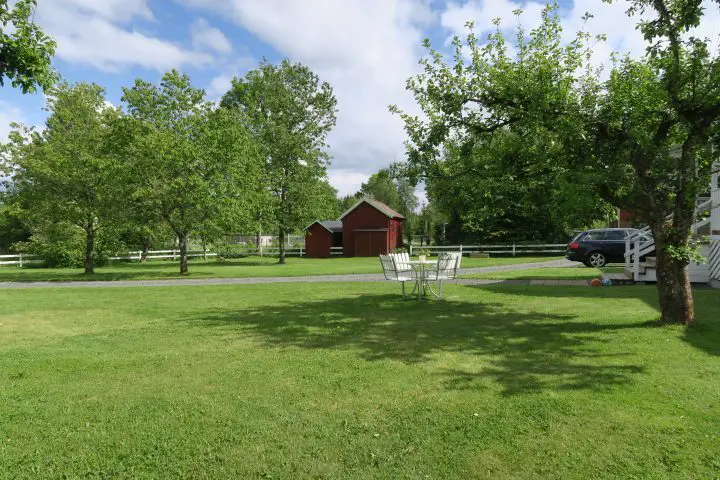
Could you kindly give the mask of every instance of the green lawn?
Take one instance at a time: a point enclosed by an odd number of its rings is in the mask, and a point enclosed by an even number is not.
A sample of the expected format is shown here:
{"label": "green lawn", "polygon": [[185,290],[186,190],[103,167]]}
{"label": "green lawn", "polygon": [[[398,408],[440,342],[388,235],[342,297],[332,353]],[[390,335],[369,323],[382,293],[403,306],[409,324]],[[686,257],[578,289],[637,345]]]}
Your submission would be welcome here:
{"label": "green lawn", "polygon": [[462,275],[462,278],[475,279],[546,279],[589,280],[600,277],[604,273],[620,273],[624,271],[624,267],[608,267],[600,269],[596,268],[588,268],[584,266],[567,268],[563,267],[553,268],[538,268],[516,271],[510,271],[492,272],[476,274],[468,274]]}
{"label": "green lawn", "polygon": [[[264,277],[376,273],[382,272],[379,261],[376,257],[319,259],[299,258],[288,258],[286,265],[278,265],[277,258],[267,257],[250,257],[219,262],[215,260],[205,262],[201,261],[190,261],[190,278]],[[97,268],[95,274],[91,276],[84,275],[81,269],[66,269],[0,267],[0,281],[75,281],[98,280],[144,280],[182,278],[179,274],[179,266],[177,262],[165,261],[156,261],[143,264],[135,263],[119,263],[109,266]],[[538,262],[558,259],[560,257],[512,257],[510,258],[463,258],[463,267],[476,267]]]}
{"label": "green lawn", "polygon": [[0,478],[23,478],[413,478],[717,478],[720,471],[720,290],[696,290],[698,328],[656,327],[655,287],[597,289],[508,286],[446,286],[447,300],[417,303],[398,299],[399,287],[388,283],[325,284],[303,284],[107,289],[32,289],[0,291]]}

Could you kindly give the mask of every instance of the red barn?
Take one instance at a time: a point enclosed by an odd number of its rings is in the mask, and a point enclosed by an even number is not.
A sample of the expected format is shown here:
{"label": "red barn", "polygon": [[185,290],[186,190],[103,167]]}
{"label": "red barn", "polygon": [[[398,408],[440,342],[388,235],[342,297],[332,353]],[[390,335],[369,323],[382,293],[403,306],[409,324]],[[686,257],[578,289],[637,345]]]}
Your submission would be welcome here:
{"label": "red barn", "polygon": [[358,202],[341,216],[338,221],[317,221],[306,228],[305,245],[307,257],[316,258],[326,258],[331,256],[331,247],[343,247],[343,256],[375,256],[389,253],[402,245],[403,223],[405,219],[402,215],[381,202],[371,199],[363,199]]}
{"label": "red barn", "polygon": [[403,223],[405,219],[402,215],[381,202],[371,199],[362,199],[340,217],[343,224],[343,250],[344,256],[375,256],[389,253],[402,245]]}
{"label": "red barn", "polygon": [[317,221],[306,228],[305,242],[306,256],[314,258],[327,258],[331,256],[331,247],[342,247],[342,236],[343,226],[341,221]]}

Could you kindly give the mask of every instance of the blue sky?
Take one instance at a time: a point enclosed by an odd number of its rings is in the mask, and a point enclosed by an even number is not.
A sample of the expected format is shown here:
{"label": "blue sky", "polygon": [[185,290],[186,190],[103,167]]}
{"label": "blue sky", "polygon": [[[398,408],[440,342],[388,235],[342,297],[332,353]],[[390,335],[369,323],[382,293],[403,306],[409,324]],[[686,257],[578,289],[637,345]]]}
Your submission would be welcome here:
{"label": "blue sky", "polygon": [[[402,122],[386,110],[391,103],[412,112],[417,110],[404,88],[405,79],[417,72],[422,39],[428,37],[441,48],[453,34],[463,33],[465,21],[472,20],[480,30],[488,30],[492,18],[501,17],[509,28],[516,23],[511,11],[523,7],[522,23],[529,28],[537,24],[543,4],[533,1],[495,0],[275,0],[38,0],[37,22],[59,42],[54,65],[66,80],[93,82],[105,86],[109,101],[119,104],[123,86],[130,86],[136,77],[155,82],[167,69],[176,68],[187,72],[197,86],[205,89],[212,100],[221,97],[233,76],[243,75],[263,57],[274,62],[286,57],[306,64],[334,87],[338,100],[338,125],[329,138],[333,159],[329,177],[340,193],[353,193],[372,172],[404,157]],[[582,26],[580,18],[587,10],[596,15],[586,30],[608,34],[608,43],[597,47],[594,62],[605,63],[612,50],[640,54],[644,44],[634,28],[635,21],[625,17],[626,2],[620,0],[609,6],[598,0],[565,0],[560,3],[564,26],[569,34]],[[8,85],[0,91],[0,138],[5,138],[10,120],[39,126],[45,119],[43,95],[23,95]],[[712,35],[720,20],[714,7],[713,18],[706,21]]]}

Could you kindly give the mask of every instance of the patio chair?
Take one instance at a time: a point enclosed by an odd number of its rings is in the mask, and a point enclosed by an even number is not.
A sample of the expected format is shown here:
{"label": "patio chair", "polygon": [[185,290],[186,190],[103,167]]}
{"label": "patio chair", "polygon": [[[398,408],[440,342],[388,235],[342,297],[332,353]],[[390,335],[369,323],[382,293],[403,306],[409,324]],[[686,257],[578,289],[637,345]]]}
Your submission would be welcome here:
{"label": "patio chair", "polygon": [[411,265],[409,264],[410,258],[409,254],[406,252],[402,253],[391,253],[390,255],[395,261],[397,268],[399,272],[412,272],[413,270]]}
{"label": "patio chair", "polygon": [[[386,280],[396,281],[401,282],[403,298],[406,298],[405,285],[406,282],[415,282],[415,279],[411,271],[403,271],[399,269],[396,259],[391,255],[379,255],[384,275]],[[410,269],[410,264],[406,266]]]}
{"label": "patio chair", "polygon": [[456,280],[461,261],[461,254],[458,252],[443,252],[445,253],[440,253],[438,257],[437,268],[429,271],[427,279],[438,282],[438,297],[442,297],[442,290],[443,282],[449,280]]}

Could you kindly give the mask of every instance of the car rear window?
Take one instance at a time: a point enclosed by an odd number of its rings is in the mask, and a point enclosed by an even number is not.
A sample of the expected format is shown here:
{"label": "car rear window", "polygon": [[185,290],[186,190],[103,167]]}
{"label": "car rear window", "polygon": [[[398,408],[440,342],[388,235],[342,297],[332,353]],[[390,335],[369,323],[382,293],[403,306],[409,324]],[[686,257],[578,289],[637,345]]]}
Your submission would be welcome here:
{"label": "car rear window", "polygon": [[623,240],[626,236],[626,232],[623,230],[609,230],[611,231],[607,231],[605,235],[604,240]]}
{"label": "car rear window", "polygon": [[605,231],[589,231],[583,239],[583,241],[595,241],[602,240],[604,236]]}
{"label": "car rear window", "polygon": [[585,234],[587,232],[579,232],[573,237],[572,238],[569,242],[570,243],[579,241]]}

